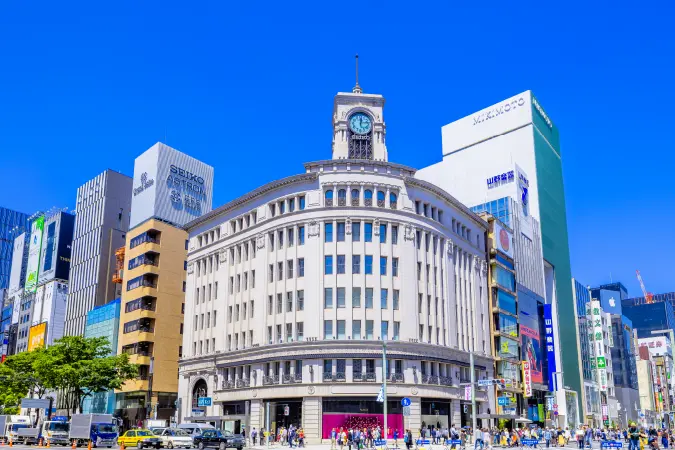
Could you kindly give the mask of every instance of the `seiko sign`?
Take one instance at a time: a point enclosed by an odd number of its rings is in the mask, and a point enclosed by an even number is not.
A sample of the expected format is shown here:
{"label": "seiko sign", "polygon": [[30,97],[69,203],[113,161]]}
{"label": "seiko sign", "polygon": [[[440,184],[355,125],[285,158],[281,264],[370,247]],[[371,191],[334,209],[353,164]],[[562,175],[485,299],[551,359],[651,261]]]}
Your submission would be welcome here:
{"label": "seiko sign", "polygon": [[526,103],[525,98],[521,97],[511,101],[482,112],[479,114],[473,117],[473,126],[495,118],[512,111],[520,107],[524,106]]}
{"label": "seiko sign", "polygon": [[201,195],[205,194],[204,183],[204,179],[197,175],[174,165],[170,165],[170,173],[174,175],[169,175],[167,180],[169,188],[180,188],[195,195]]}

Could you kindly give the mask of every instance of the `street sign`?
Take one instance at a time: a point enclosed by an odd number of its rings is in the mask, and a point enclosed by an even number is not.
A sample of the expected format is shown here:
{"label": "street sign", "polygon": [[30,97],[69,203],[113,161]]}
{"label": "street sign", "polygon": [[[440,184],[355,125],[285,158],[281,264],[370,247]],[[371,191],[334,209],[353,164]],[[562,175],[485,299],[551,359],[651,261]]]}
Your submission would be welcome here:
{"label": "street sign", "polygon": [[601,444],[601,448],[621,448],[623,447],[623,443],[622,442],[614,441],[602,441]]}
{"label": "street sign", "polygon": [[290,414],[290,410],[289,406],[285,406],[284,409],[284,416],[289,416]]}
{"label": "street sign", "polygon": [[557,404],[553,404],[553,411],[558,411],[558,406]]}
{"label": "street sign", "polygon": [[466,405],[463,405],[463,411],[464,413],[468,413],[468,405],[464,404]]}
{"label": "street sign", "polygon": [[44,409],[50,407],[50,399],[33,399],[25,398],[21,400],[21,408],[31,408]]}
{"label": "street sign", "polygon": [[538,439],[532,439],[524,438],[526,439],[522,439],[522,444],[525,446],[535,446],[539,443]]}
{"label": "street sign", "polygon": [[512,400],[508,397],[498,397],[498,405],[501,406],[506,406],[510,404],[510,400]]}
{"label": "street sign", "polygon": [[403,416],[406,417],[407,417],[411,415],[411,411],[410,406],[404,406],[403,409]]}
{"label": "street sign", "polygon": [[478,385],[479,387],[483,387],[492,385],[492,380],[478,380]]}
{"label": "street sign", "polygon": [[406,397],[403,397],[401,401],[401,405],[404,407],[409,407],[411,404],[411,399]]}
{"label": "street sign", "polygon": [[377,447],[385,446],[386,444],[386,440],[382,439],[378,439],[374,440],[374,445]]}
{"label": "street sign", "polygon": [[418,439],[416,442],[418,446],[423,445],[428,445],[430,444],[430,440],[426,439],[422,440],[423,439]]}
{"label": "street sign", "polygon": [[199,407],[212,406],[212,398],[210,397],[199,397],[198,400],[198,405]]}

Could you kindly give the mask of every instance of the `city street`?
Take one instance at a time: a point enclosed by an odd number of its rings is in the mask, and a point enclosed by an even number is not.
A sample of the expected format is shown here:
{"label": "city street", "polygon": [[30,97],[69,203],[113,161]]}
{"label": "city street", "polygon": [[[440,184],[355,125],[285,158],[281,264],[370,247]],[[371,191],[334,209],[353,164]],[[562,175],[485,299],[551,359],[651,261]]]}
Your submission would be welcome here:
{"label": "city street", "polygon": [[[427,446],[423,446],[413,447],[413,449],[420,450],[441,450],[450,449],[450,446],[438,445],[429,445]],[[311,450],[331,450],[331,444],[315,444],[302,447]],[[287,449],[287,446],[272,445],[268,447],[262,446],[247,447],[247,448],[257,450],[265,450],[269,449],[274,450],[278,450]],[[14,445],[11,448],[21,450],[34,450],[41,447],[36,446]],[[397,449],[404,450],[406,446],[401,442],[398,447],[391,445],[386,448],[386,450],[395,450]],[[549,447],[561,449],[563,448],[570,449],[579,449],[575,442],[564,447]],[[466,450],[474,449],[473,444],[466,444],[463,448]],[[593,442],[593,449],[600,449],[600,442]],[[539,449],[545,449],[547,446],[539,444],[536,448]],[[385,450],[385,447],[376,447],[377,450]],[[52,446],[55,448],[69,448],[62,446]],[[349,450],[349,446],[345,446],[341,450]],[[0,446],[9,448],[8,443]],[[503,449],[499,446],[496,446],[492,449]],[[80,449],[84,449],[86,447],[79,447]],[[627,449],[628,445],[623,446]],[[532,448],[530,447],[521,447],[524,448]],[[336,448],[340,450],[339,446]]]}

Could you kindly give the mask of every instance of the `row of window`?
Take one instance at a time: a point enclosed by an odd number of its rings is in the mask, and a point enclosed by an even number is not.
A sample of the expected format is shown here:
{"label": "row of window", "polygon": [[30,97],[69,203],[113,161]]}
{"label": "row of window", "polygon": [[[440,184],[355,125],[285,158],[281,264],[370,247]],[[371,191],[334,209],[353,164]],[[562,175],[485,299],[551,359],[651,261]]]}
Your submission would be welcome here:
{"label": "row of window", "polygon": [[[196,237],[197,239],[199,248],[203,247],[220,239],[220,233],[221,235],[220,227],[217,227],[204,233]],[[186,244],[186,251],[187,249],[187,242]]]}
{"label": "row of window", "polygon": [[208,283],[208,284],[196,289],[195,304],[199,304],[201,299],[201,303],[205,303],[205,302],[213,300],[217,300],[218,292],[218,283],[217,281],[213,283]]}
{"label": "row of window", "polygon": [[[346,233],[346,222],[336,222],[334,231],[334,225],[331,221],[324,223],[324,242],[333,242],[335,237],[336,242],[344,242]],[[362,237],[361,229],[363,224],[363,238],[364,242],[373,242],[373,222],[368,222],[352,221],[351,227],[352,242],[360,242]],[[385,223],[379,225],[379,243],[387,243],[387,229],[391,228],[391,241],[395,246],[398,242],[398,225],[388,225]]]}
{"label": "row of window", "polygon": [[[361,196],[361,190],[356,188],[351,190],[350,195],[350,200],[348,205],[347,198],[347,189],[339,189],[337,192],[337,202],[334,201],[334,191],[331,189],[327,189],[324,193],[324,206],[360,206]],[[363,196],[364,206],[373,206],[373,192],[370,188],[363,191]],[[386,195],[384,191],[378,190],[376,194],[377,204],[378,207],[386,207]],[[392,192],[389,195],[389,206],[392,210],[397,208],[397,194]]]}
{"label": "row of window", "polygon": [[159,256],[157,253],[147,253],[138,256],[129,260],[128,267],[129,270],[139,267],[143,265],[147,265],[158,266]]}
{"label": "row of window", "polygon": [[157,286],[156,281],[157,275],[152,275],[146,274],[139,276],[132,279],[127,282],[127,292],[132,290],[141,287],[145,287],[156,288]]}
{"label": "row of window", "polygon": [[[278,249],[282,249],[284,246],[284,239],[288,247],[292,247],[295,245],[296,237],[296,229],[292,227],[284,230],[273,231],[268,233],[269,247],[270,251],[275,251],[275,240]],[[299,246],[305,245],[305,227],[300,225],[297,229],[297,242]]]}
{"label": "row of window", "polygon": [[[379,336],[374,335],[374,320],[365,320],[365,330],[362,330],[362,320],[352,320],[352,327],[350,339],[358,340],[362,339],[371,340],[376,338],[383,340],[398,340],[400,335],[400,321],[393,321],[393,332],[391,338],[389,334],[389,322],[385,320],[381,321],[381,327]],[[346,320],[324,320],[323,335],[323,339],[334,339],[343,340],[347,339],[346,328]]]}
{"label": "row of window", "polygon": [[[228,323],[232,323],[233,318],[235,322],[239,321],[240,313],[240,305],[236,304],[238,305],[228,307]],[[247,303],[245,302],[242,303],[241,308],[242,312],[241,316],[242,320],[247,318],[247,308],[250,312],[250,318],[254,318],[254,299]]]}
{"label": "row of window", "polygon": [[293,279],[296,266],[297,268],[297,277],[300,278],[305,276],[305,269],[304,258],[299,258],[296,260],[288,260],[284,263],[283,261],[275,264],[269,264],[268,273],[268,282],[273,282],[275,279],[275,271],[276,273],[276,280],[280,281],[284,279],[284,271],[286,279]]}
{"label": "row of window", "polygon": [[130,250],[144,243],[154,243],[159,244],[160,238],[161,233],[155,230],[149,230],[142,233],[135,237],[130,240]]}
{"label": "row of window", "polygon": [[230,220],[230,229],[232,234],[233,234],[248,228],[253,225],[257,224],[257,210],[254,210],[249,213],[247,213],[240,217]]}
{"label": "row of window", "polygon": [[[324,288],[324,309],[331,309],[335,307],[340,308],[346,308],[346,288],[342,287],[334,288]],[[351,292],[351,308],[360,308],[362,304],[362,291],[361,287],[352,287]],[[364,305],[366,309],[373,309],[373,296],[374,292],[373,288],[365,288],[365,292]],[[382,288],[380,294],[380,309],[388,309],[389,305],[389,289]],[[400,291],[397,289],[392,289],[392,306],[393,310],[399,310],[400,306]]]}
{"label": "row of window", "polygon": [[[244,349],[253,346],[254,333],[252,329],[247,332],[235,333],[234,336],[234,342],[232,335],[227,335],[227,343],[226,347],[228,351],[239,350],[241,345],[241,349]],[[300,327],[303,323],[299,323]]]}
{"label": "row of window", "polygon": [[216,327],[217,323],[217,309],[212,312],[207,312],[205,315],[204,313],[194,316],[194,321],[193,328],[196,332],[199,328],[199,330],[203,330],[205,328]]}
{"label": "row of window", "polygon": [[306,204],[304,194],[299,196],[286,198],[287,199],[282,199],[269,204],[269,209],[271,217],[275,217],[277,214],[282,215],[288,212],[290,213],[296,211],[296,204],[298,210],[304,210]]}
{"label": "row of window", "polygon": [[240,263],[243,261],[247,261],[256,257],[256,244],[255,240],[251,240],[230,248],[230,264],[232,267],[235,263]]}
{"label": "row of window", "polygon": [[[304,311],[304,290],[298,290],[295,294],[295,299],[292,291],[287,292],[284,299],[284,295],[281,293],[276,294],[276,313],[280,314],[283,312],[293,312],[295,303],[295,311]],[[268,314],[272,314],[275,312],[274,305],[274,295],[268,295],[268,305],[267,310]],[[235,320],[239,320],[236,317]]]}
{"label": "row of window", "polygon": [[415,210],[418,215],[422,215],[426,217],[437,221],[443,223],[443,210],[434,206],[433,206],[428,203],[417,200],[415,202]]}
{"label": "row of window", "polygon": [[207,354],[212,351],[215,351],[216,346],[215,343],[215,338],[201,340],[193,342],[193,350],[192,355],[200,355],[205,353]]}
{"label": "row of window", "polygon": [[219,259],[217,255],[210,255],[194,262],[195,266],[196,276],[204,275],[212,273],[214,270],[217,271],[219,267]]}
{"label": "row of window", "polygon": [[236,291],[237,292],[241,292],[241,290],[249,290],[249,279],[250,281],[250,287],[251,289],[255,288],[256,280],[255,274],[256,274],[255,270],[250,270],[252,271],[247,271],[242,274],[238,274],[235,276],[231,276],[229,280],[229,293],[232,294]]}
{"label": "row of window", "polygon": [[[304,340],[304,322],[295,322],[295,335],[293,332],[293,323],[287,323],[283,329],[280,324],[275,327],[269,326],[267,328],[267,339],[269,344],[278,343],[298,341],[299,342]],[[275,328],[276,330],[276,334],[272,333]]]}
{"label": "row of window", "polygon": [[[346,274],[346,255],[336,255],[336,257],[327,254],[324,258],[324,275],[341,274]],[[373,274],[373,255],[365,255],[363,259],[363,273],[369,276]],[[361,262],[361,255],[352,255],[351,274],[360,274],[362,269]],[[388,272],[389,258],[385,256],[381,256],[379,274],[385,276]],[[399,267],[399,260],[396,256],[391,259],[391,273],[393,277],[398,277]]]}

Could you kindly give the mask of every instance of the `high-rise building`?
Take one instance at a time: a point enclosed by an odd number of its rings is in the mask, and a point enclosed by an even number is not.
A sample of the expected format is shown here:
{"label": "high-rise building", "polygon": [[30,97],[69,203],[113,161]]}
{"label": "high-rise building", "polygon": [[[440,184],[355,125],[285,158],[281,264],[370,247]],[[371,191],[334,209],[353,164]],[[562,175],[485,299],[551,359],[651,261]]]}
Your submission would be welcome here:
{"label": "high-rise building", "polygon": [[[278,429],[282,426],[303,426],[308,444],[330,438],[332,428],[383,426],[399,431],[430,426],[471,425],[471,403],[461,385],[471,380],[470,351],[474,354],[477,379],[494,378],[488,290],[486,244],[487,223],[439,186],[415,178],[415,169],[388,161],[383,96],[363,93],[357,85],[351,93],[337,93],[333,106],[332,159],[306,163],[300,174],[272,181],[186,224],[189,237],[183,344],[179,381],[180,421],[209,420],[226,430]],[[497,412],[493,390],[475,390],[479,426]],[[376,398],[384,379],[388,384],[387,415]],[[512,272],[495,270],[509,291],[515,290]],[[410,415],[403,416],[402,397],[410,397]],[[383,362],[383,343],[387,343],[387,361]]]}
{"label": "high-rise building", "polygon": [[111,170],[107,170],[80,186],[77,192],[76,215],[72,248],[70,285],[66,315],[65,335],[84,335],[87,313],[95,307],[119,297],[120,292],[116,292],[111,276],[115,268],[115,250],[125,244],[126,233],[128,229],[132,192],[132,178]]}
{"label": "high-rise building", "polygon": [[418,171],[415,176],[435,184],[477,212],[488,211],[513,229],[516,247],[532,253],[540,252],[540,258],[515,258],[519,278],[518,297],[534,299],[532,305],[551,305],[555,331],[560,344],[556,349],[557,371],[550,376],[556,377],[556,401],[564,426],[575,427],[579,420],[578,399],[582,392],[582,382],[578,368],[578,351],[575,333],[559,333],[558,324],[575,323],[575,313],[572,286],[561,153],[558,129],[530,90],[463,118],[442,127],[442,161]]}
{"label": "high-rise building", "polygon": [[23,213],[0,207],[0,289],[5,289],[9,288],[10,276],[11,271],[14,242],[15,237],[27,230],[29,226],[29,216]]}
{"label": "high-rise building", "polygon": [[118,351],[131,355],[131,362],[139,365],[139,379],[126,382],[116,396],[116,413],[128,425],[135,424],[139,419],[150,418],[169,419],[174,417],[178,388],[178,360],[181,354],[187,258],[187,232],[181,227],[189,221],[211,211],[212,202],[213,168],[189,156],[163,144],[157,143],[137,158],[134,167],[134,183],[130,229],[127,235],[125,250],[116,254],[124,257],[120,319],[118,338]]}
{"label": "high-rise building", "polygon": [[[669,293],[653,294],[652,302],[662,302],[666,301],[670,303],[675,309],[675,292],[667,292]],[[645,297],[635,297],[631,298],[626,298],[622,300],[622,305],[628,306],[644,304],[647,303]]]}
{"label": "high-rise building", "polygon": [[623,314],[631,320],[639,338],[648,338],[653,337],[654,333],[660,334],[664,330],[675,330],[675,314],[671,303],[666,301],[656,302],[650,304],[645,303],[634,305],[629,305],[627,301],[623,301],[622,306]]}
{"label": "high-rise building", "polygon": [[[121,299],[116,299],[106,304],[96,307],[87,314],[87,322],[84,336],[87,338],[100,337],[104,337],[108,339],[111,351],[109,355],[116,355],[118,347],[118,337]],[[82,414],[113,414],[115,407],[115,392],[111,390],[109,391],[97,392],[85,398],[83,402],[82,409]]]}

